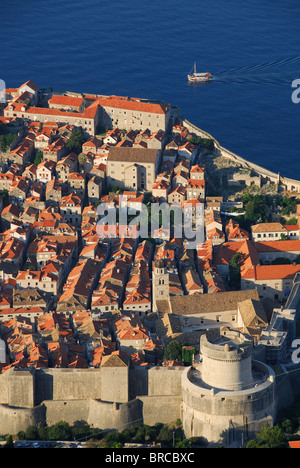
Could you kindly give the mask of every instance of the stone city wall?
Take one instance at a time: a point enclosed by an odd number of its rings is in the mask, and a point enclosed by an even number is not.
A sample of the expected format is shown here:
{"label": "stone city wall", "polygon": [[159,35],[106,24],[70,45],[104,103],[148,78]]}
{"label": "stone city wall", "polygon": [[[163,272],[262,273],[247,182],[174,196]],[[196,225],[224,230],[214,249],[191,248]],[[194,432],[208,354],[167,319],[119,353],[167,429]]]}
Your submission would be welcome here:
{"label": "stone city wall", "polygon": [[225,148],[211,135],[207,132],[199,128],[187,120],[183,118],[183,125],[187,127],[190,131],[203,138],[207,138],[213,140],[215,147],[216,151],[218,154],[228,158],[233,161],[239,163],[244,167],[250,168],[262,177],[268,179],[272,182],[284,188],[289,192],[293,192],[300,193],[300,181],[286,177],[262,167],[245,159],[231,151]]}
{"label": "stone city wall", "polygon": [[203,138],[205,138],[213,140],[215,147],[215,151],[216,153],[244,166],[251,169],[263,177],[268,179],[275,184],[279,184],[280,180],[285,178],[280,179],[280,175],[258,165],[248,161],[240,156],[225,148],[211,135],[203,130],[197,127],[186,119],[183,120],[183,124],[187,129]]}
{"label": "stone city wall", "polygon": [[0,375],[0,434],[15,433],[21,430],[25,430],[30,425],[42,426],[47,425],[52,425],[62,420],[66,421],[70,424],[80,421],[84,421],[94,427],[104,429],[125,427],[137,422],[149,424],[173,422],[180,417],[181,395],[181,378],[183,368],[177,367],[133,369],[126,367],[105,367],[97,369],[22,369],[18,370],[13,368]]}

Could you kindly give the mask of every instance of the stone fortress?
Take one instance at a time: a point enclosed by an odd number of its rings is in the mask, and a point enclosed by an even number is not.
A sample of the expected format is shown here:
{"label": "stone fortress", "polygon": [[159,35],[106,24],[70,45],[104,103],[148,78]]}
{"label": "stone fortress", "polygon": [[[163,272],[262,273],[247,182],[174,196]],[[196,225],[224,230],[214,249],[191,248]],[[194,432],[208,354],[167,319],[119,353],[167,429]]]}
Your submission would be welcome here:
{"label": "stone fortress", "polygon": [[285,399],[288,405],[293,397],[292,383],[288,377],[277,381],[271,368],[266,364],[253,360],[251,340],[245,335],[233,331],[213,329],[203,334],[200,340],[200,360],[191,367],[133,367],[118,355],[107,356],[101,368],[79,369],[11,369],[0,376],[0,433],[5,434],[10,433],[14,434],[30,425],[42,426],[54,424],[62,420],[72,424],[84,421],[94,428],[105,429],[114,428],[122,430],[127,426],[138,423],[153,425],[159,422],[172,424],[177,418],[181,419],[186,437],[203,436],[212,446],[221,444],[230,447],[239,447],[251,439],[261,426],[267,423],[273,426],[279,401]]}
{"label": "stone fortress", "polygon": [[253,438],[255,433],[264,424],[273,425],[275,417],[275,375],[271,368],[263,363],[252,360],[252,338],[235,331],[225,331],[219,334],[213,331],[201,336],[200,342],[202,358],[201,364],[195,368],[187,368],[183,374],[182,385],[182,413],[185,436],[190,437],[201,434],[207,440],[217,442],[224,437],[227,445],[240,444],[242,437]]}

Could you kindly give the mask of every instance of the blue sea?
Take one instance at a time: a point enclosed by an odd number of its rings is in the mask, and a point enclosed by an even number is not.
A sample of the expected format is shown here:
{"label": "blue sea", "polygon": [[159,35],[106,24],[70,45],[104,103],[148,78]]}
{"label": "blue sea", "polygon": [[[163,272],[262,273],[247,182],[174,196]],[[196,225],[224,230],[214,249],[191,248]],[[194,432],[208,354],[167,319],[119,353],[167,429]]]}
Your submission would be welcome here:
{"label": "blue sea", "polygon": [[[224,146],[249,160],[288,177],[300,179],[300,134],[299,129],[300,105],[292,102],[292,82],[300,77],[300,2],[296,0],[226,0],[184,0],[130,0],[93,0],[77,1],[16,0],[3,3],[0,8],[0,78],[6,82],[7,87],[15,87],[31,78],[38,86],[81,92],[122,95],[163,100],[179,107],[186,118],[210,133]],[[210,72],[216,77],[211,83],[200,86],[188,85],[187,76],[196,60],[197,71]]]}

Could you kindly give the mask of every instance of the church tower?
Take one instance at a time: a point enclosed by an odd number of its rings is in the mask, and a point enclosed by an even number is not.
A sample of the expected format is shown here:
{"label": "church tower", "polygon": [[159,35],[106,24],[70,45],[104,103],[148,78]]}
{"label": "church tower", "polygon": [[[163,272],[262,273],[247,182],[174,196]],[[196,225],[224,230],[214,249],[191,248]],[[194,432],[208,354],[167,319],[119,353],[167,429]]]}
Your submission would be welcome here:
{"label": "church tower", "polygon": [[169,274],[166,267],[163,259],[159,259],[154,262],[152,278],[152,295],[153,311],[156,312],[158,311],[157,305],[157,301],[165,300],[169,300]]}

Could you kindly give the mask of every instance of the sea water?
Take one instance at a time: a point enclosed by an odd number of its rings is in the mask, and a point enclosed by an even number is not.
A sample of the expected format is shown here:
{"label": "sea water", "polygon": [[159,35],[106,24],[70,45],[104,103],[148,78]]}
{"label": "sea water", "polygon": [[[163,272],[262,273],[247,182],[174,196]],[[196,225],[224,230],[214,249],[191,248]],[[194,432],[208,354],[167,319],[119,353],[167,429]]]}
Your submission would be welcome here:
{"label": "sea water", "polygon": [[[236,0],[187,0],[183,1],[173,0],[115,0],[107,1],[93,0],[77,1],[14,0],[0,5],[0,79],[4,80],[7,87],[16,87],[31,78],[38,86],[80,92],[120,95],[164,100],[179,107],[186,118],[213,135],[222,145],[249,160],[288,177],[300,179],[299,128],[300,105],[292,101],[292,82],[300,77],[300,3],[296,0],[250,0],[243,2]],[[214,75],[214,80],[202,86],[188,85],[187,76],[196,60],[198,72],[209,72]]]}

